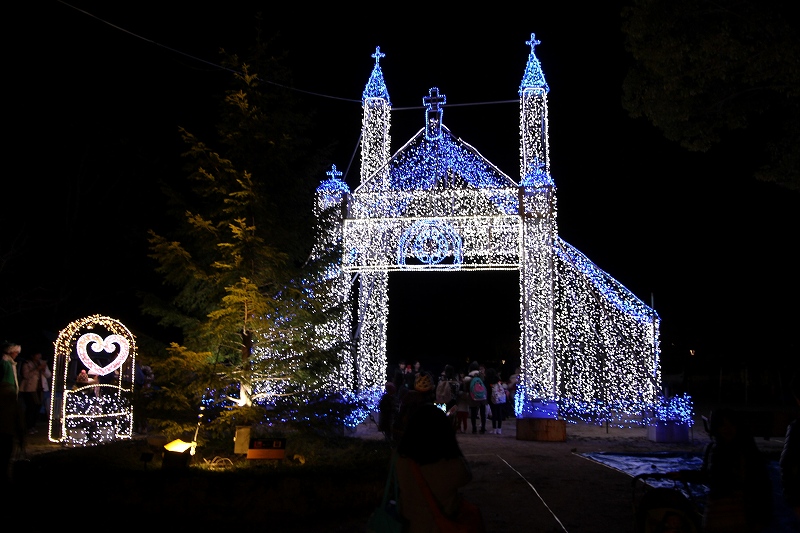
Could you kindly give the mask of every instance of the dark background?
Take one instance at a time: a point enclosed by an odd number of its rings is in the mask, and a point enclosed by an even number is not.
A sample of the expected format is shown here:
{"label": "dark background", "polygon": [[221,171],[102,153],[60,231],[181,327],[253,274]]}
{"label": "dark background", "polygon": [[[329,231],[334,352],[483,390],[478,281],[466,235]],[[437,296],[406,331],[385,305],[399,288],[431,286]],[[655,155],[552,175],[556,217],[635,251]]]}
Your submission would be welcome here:
{"label": "dark background", "polygon": [[[665,139],[647,121],[630,119],[621,105],[621,83],[631,59],[624,49],[620,12],[624,2],[534,3],[522,10],[499,3],[484,11],[436,5],[410,12],[364,5],[334,9],[282,4],[280,10],[259,2],[47,2],[17,7],[9,23],[19,29],[9,64],[6,100],[12,120],[9,136],[13,148],[2,185],[4,205],[1,336],[22,343],[25,352],[36,347],[52,352],[52,340],[69,322],[93,314],[112,315],[140,336],[176,340],[139,312],[136,291],[161,286],[147,255],[146,229],[164,227],[158,179],[181,172],[179,125],[203,137],[212,134],[221,97],[231,74],[220,67],[219,48],[243,54],[256,38],[256,13],[262,9],[265,36],[278,31],[295,77],[295,86],[317,112],[318,138],[339,142],[334,161],[352,190],[359,184],[360,96],[371,72],[376,45],[387,55],[380,61],[392,103],[392,154],[424,125],[422,99],[434,85],[447,97],[443,123],[515,180],[519,179],[518,89],[524,70],[532,31],[542,43],[536,48],[548,85],[551,172],[557,186],[559,235],[660,313],[664,372],[760,370],[770,381],[798,360],[796,234],[800,221],[800,194],[755,181],[748,146],[728,144],[704,154],[691,154]],[[437,370],[443,363],[487,359],[512,369],[518,359],[519,301],[517,272],[395,273],[390,275],[389,361],[418,359]]]}

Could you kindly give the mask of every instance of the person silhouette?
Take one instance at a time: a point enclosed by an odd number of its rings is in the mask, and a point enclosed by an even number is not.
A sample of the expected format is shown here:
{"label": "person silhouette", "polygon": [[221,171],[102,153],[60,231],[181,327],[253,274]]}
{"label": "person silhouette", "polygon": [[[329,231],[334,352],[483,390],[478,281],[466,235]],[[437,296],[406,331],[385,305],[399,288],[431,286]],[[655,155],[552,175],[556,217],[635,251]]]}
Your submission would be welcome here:
{"label": "person silhouette", "polygon": [[18,382],[16,360],[21,351],[21,345],[6,341],[2,345],[2,359],[0,363],[0,467],[2,471],[0,475],[0,485],[5,490],[11,483],[11,462],[16,449],[24,454],[26,443],[23,414],[18,396]]}
{"label": "person silhouette", "polygon": [[[800,428],[800,417],[796,416],[787,426],[783,447],[780,455],[779,464],[781,487],[784,500],[793,512],[793,518],[798,531],[800,531]],[[797,407],[800,407],[800,376],[796,375],[790,383],[790,390]]]}
{"label": "person silhouette", "polygon": [[[487,406],[487,399],[479,400],[474,400],[470,397],[470,417],[473,434],[478,433],[477,424],[477,419],[480,418],[480,434],[484,434],[486,430]],[[484,374],[481,370],[482,366],[477,361],[473,361],[468,368],[468,373],[464,378],[463,382],[465,390],[470,391],[470,383],[474,377],[480,377],[483,381]]]}
{"label": "person silhouette", "polygon": [[27,431],[32,434],[36,432],[36,426],[40,413],[43,402],[43,385],[47,375],[51,376],[46,363],[42,358],[42,352],[34,352],[31,356],[27,357],[19,369],[20,373],[19,393],[25,407],[24,416]]}
{"label": "person silhouette", "polygon": [[[408,528],[404,532],[415,533],[438,531],[435,518],[420,483],[427,483],[440,509],[445,516],[453,518],[459,513],[463,499],[460,489],[470,483],[473,478],[471,469],[463,454],[451,425],[444,411],[433,404],[425,404],[417,407],[410,416],[406,430],[398,444],[396,469],[400,491],[398,505],[401,514],[407,521]],[[414,472],[417,466],[421,472],[425,481],[418,481]],[[478,527],[474,531],[480,531],[484,528]]]}
{"label": "person silhouette", "polygon": [[730,408],[720,408],[713,411],[709,419],[709,431],[712,441],[706,446],[701,470],[684,470],[668,473],[667,477],[685,482],[705,484],[708,488],[708,495],[703,512],[703,531],[707,533],[753,533],[763,531],[772,519],[772,488],[766,460],[756,445],[754,438],[743,422],[740,412]]}

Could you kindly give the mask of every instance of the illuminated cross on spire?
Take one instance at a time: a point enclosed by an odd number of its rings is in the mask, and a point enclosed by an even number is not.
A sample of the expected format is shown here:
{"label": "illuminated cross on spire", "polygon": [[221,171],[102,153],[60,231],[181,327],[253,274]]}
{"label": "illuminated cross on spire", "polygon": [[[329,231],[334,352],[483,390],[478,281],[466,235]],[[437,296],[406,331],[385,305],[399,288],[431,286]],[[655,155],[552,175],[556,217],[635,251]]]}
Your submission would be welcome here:
{"label": "illuminated cross on spire", "polygon": [[541,44],[541,42],[535,38],[535,33],[531,33],[531,39],[525,43],[531,46],[531,52],[533,52],[536,45]]}
{"label": "illuminated cross on spire", "polygon": [[340,171],[338,171],[335,164],[332,164],[332,166],[331,170],[326,172],[327,175],[331,177],[331,179],[338,179],[339,176],[342,176],[343,173]]}
{"label": "illuminated cross on spire", "polygon": [[438,87],[434,87],[429,90],[429,96],[423,98],[423,102],[428,110],[438,111],[440,110],[439,105],[443,105],[446,104],[446,95],[440,95]]}
{"label": "illuminated cross on spire", "polygon": [[441,137],[442,109],[440,106],[446,104],[446,95],[440,95],[438,87],[434,87],[429,90],[429,96],[423,98],[423,103],[426,108],[426,137],[431,140]]}
{"label": "illuminated cross on spire", "polygon": [[385,55],[384,53],[380,52],[380,47],[378,46],[377,45],[375,53],[370,56],[376,59],[376,65],[378,65],[381,58],[386,56]]}
{"label": "illuminated cross on spire", "polygon": [[521,97],[527,89],[543,89],[545,94],[549,92],[549,88],[544,78],[540,63],[535,54],[534,50],[536,45],[540,44],[540,41],[535,38],[535,33],[531,33],[531,39],[525,42],[531,47],[528,60],[519,91]]}

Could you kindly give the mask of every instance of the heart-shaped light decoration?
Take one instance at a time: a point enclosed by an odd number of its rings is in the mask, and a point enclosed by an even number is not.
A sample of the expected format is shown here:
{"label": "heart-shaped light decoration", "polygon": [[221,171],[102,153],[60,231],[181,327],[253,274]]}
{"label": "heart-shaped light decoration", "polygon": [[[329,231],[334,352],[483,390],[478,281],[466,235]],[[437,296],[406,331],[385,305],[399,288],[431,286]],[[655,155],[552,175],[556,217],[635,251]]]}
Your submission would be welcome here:
{"label": "heart-shaped light decoration", "polygon": [[[79,358],[87,368],[88,374],[102,375],[106,375],[113,372],[123,365],[129,354],[129,342],[125,337],[114,334],[110,335],[104,339],[98,335],[93,333],[88,333],[83,335],[78,339],[76,347]],[[98,365],[88,356],[86,348],[91,342],[93,352],[100,352],[104,350],[109,353],[113,353],[116,349],[114,344],[119,345],[119,354],[109,365],[102,367]]]}

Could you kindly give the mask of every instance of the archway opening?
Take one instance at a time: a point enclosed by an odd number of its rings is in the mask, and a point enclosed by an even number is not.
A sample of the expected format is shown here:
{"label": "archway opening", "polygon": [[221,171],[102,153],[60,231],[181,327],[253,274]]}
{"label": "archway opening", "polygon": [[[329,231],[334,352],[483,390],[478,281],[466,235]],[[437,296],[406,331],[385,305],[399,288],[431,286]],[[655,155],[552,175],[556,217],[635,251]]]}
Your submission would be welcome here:
{"label": "archway opening", "polygon": [[519,272],[507,270],[489,271],[402,271],[389,273],[389,315],[387,333],[387,361],[390,369],[402,360],[411,365],[417,359],[436,376],[446,364],[454,365],[457,371],[465,370],[469,362],[476,359],[483,364],[497,368],[506,379],[519,364],[520,346]]}

